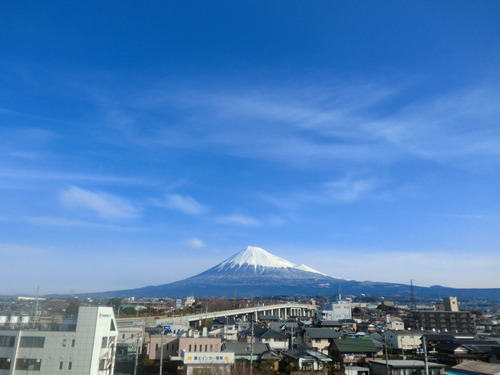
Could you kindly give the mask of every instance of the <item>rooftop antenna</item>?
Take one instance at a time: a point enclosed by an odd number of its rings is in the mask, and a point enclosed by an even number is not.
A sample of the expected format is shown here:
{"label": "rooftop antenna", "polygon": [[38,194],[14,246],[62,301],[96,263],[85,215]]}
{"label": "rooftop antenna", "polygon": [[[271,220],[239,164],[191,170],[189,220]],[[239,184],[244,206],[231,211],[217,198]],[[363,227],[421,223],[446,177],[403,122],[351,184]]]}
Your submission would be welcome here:
{"label": "rooftop antenna", "polygon": [[39,285],[37,285],[36,295],[35,300],[35,310],[33,319],[36,320],[37,320],[38,313],[38,309],[39,293]]}
{"label": "rooftop antenna", "polygon": [[410,305],[410,309],[412,310],[416,310],[416,305],[414,289],[413,285],[413,281],[412,279],[410,280],[411,286],[411,292]]}

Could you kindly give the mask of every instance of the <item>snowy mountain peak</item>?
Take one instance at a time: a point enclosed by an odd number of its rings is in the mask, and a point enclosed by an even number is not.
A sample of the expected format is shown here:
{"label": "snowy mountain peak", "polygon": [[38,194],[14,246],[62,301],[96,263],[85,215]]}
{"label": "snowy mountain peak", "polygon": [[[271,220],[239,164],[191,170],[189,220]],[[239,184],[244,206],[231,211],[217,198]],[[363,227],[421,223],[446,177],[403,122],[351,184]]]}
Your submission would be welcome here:
{"label": "snowy mountain peak", "polygon": [[295,268],[296,265],[284,259],[278,257],[268,252],[261,248],[252,246],[248,246],[247,248],[236,254],[225,261],[218,265],[217,269],[239,268],[243,266],[248,266],[272,268]]}
{"label": "snowy mountain peak", "polygon": [[325,276],[329,276],[326,274],[321,272],[314,269],[303,264],[297,266],[294,268],[301,270],[315,273],[320,274]]}

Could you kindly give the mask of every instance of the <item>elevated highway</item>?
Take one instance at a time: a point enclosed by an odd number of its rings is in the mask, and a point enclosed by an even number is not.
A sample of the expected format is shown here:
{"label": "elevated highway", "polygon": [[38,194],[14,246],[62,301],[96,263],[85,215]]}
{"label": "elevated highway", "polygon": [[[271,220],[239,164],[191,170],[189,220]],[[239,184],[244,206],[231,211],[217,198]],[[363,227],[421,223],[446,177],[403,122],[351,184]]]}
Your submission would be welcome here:
{"label": "elevated highway", "polygon": [[278,316],[281,320],[285,320],[293,316],[309,318],[316,315],[318,308],[317,306],[308,304],[289,303],[285,304],[279,304],[263,306],[259,306],[237,309],[178,316],[160,316],[148,317],[126,318],[118,318],[117,321],[119,327],[135,326],[142,325],[147,327],[151,327],[159,325],[188,325],[195,326],[203,320],[228,317],[232,317],[242,321],[246,321],[251,318],[263,315],[269,315]]}

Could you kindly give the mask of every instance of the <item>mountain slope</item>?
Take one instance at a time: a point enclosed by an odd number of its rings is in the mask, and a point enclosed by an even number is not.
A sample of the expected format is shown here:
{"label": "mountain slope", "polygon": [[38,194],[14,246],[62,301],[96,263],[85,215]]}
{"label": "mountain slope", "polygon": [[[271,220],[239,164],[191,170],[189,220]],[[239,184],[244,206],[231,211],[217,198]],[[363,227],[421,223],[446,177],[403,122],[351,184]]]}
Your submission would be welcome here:
{"label": "mountain slope", "polygon": [[[204,296],[232,297],[236,291],[238,297],[270,296],[285,295],[331,295],[339,293],[357,295],[410,297],[410,285],[391,283],[347,280],[333,277],[315,270],[305,265],[297,265],[274,255],[260,248],[250,246],[245,249],[206,271],[192,277],[172,283],[135,289],[97,293],[90,293],[85,295],[103,297],[171,297],[176,298],[189,295]],[[447,296],[455,296],[461,299],[477,299],[500,300],[500,289],[457,289],[438,286],[429,288],[415,286],[414,290],[417,296],[428,298],[441,298]]]}

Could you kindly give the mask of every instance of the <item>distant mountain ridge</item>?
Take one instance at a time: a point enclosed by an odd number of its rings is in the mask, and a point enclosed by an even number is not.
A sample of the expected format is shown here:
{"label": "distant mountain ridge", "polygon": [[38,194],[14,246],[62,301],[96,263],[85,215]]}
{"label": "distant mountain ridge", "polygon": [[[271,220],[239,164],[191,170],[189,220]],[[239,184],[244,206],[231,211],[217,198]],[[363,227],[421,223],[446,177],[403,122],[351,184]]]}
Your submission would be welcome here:
{"label": "distant mountain ridge", "polygon": [[[105,297],[168,297],[177,298],[189,295],[212,297],[232,297],[236,291],[238,297],[272,296],[285,295],[293,296],[302,295],[331,295],[336,294],[341,290],[343,294],[358,295],[396,297],[410,297],[410,285],[402,284],[366,281],[362,282],[333,277],[313,269],[303,264],[298,265],[276,256],[259,247],[249,246],[243,250],[204,272],[186,279],[171,283],[134,289],[84,294],[88,296]],[[500,301],[500,288],[486,289],[460,289],[437,286],[433,287],[421,287],[415,286],[414,290],[417,296],[425,298],[440,298],[448,296],[455,296],[461,299],[473,299],[495,301]]]}

